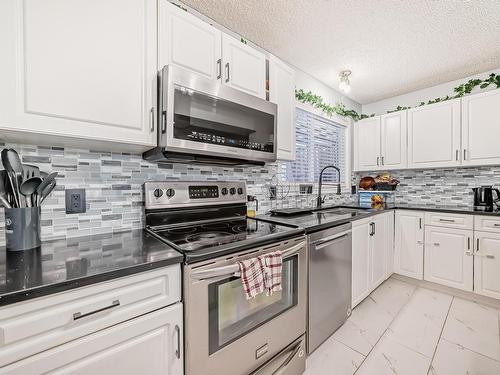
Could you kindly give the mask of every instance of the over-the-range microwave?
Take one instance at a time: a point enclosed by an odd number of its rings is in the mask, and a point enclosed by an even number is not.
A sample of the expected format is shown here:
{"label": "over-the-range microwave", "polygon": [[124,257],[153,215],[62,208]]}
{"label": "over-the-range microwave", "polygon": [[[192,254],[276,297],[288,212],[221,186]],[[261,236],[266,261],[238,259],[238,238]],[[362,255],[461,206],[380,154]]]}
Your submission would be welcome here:
{"label": "over-the-range microwave", "polygon": [[276,104],[243,92],[225,85],[219,81],[214,81],[174,66],[165,66],[159,73],[158,147],[143,153],[144,160],[160,162],[175,162],[221,164],[229,165],[250,164],[262,165],[276,160],[277,108]]}

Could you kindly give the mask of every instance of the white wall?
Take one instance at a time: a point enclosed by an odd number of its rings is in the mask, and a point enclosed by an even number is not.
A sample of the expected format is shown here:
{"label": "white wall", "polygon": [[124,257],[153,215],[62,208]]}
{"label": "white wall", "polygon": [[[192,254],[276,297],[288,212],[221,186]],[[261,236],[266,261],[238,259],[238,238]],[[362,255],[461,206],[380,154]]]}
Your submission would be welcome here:
{"label": "white wall", "polygon": [[[398,106],[408,106],[413,107],[418,105],[422,101],[427,102],[428,100],[446,96],[447,95],[454,96],[453,88],[473,78],[486,78],[491,73],[500,74],[500,68],[468,77],[427,88],[372,103],[362,105],[362,112],[366,114],[384,114],[388,111],[394,109]],[[481,91],[496,88],[492,84],[489,88]]]}
{"label": "white wall", "polygon": [[332,105],[341,102],[346,105],[347,109],[352,109],[361,114],[361,105],[358,103],[344,96],[339,92],[335,90],[318,80],[306,73],[298,69],[295,69],[296,73],[296,85],[297,89],[302,89],[306,91],[310,91],[314,94],[319,95],[323,98],[325,102]]}

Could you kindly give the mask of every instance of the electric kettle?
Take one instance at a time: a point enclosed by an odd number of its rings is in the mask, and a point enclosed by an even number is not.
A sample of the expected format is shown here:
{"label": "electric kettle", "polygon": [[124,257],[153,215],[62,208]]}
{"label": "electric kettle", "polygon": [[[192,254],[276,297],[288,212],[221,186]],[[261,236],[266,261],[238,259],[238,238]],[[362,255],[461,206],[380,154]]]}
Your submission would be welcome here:
{"label": "electric kettle", "polygon": [[[488,210],[492,210],[494,205],[500,206],[500,191],[497,189],[491,187],[493,186],[482,186],[471,189],[474,191],[474,204],[475,208]],[[494,198],[494,191],[496,195],[496,198]]]}

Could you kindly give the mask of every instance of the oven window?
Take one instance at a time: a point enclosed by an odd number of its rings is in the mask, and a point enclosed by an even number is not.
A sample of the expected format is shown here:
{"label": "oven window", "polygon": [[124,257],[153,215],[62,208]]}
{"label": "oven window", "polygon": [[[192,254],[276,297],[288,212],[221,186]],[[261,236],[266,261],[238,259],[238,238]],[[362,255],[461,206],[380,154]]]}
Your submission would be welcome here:
{"label": "oven window", "polygon": [[211,354],[241,337],[250,331],[263,324],[296,305],[298,300],[298,256],[284,259],[282,273],[282,291],[276,292],[271,296],[266,296],[265,292],[250,300],[246,300],[240,278],[231,277],[209,285],[209,350]]}
{"label": "oven window", "polygon": [[260,111],[194,91],[180,86],[174,85],[174,138],[191,141],[260,151],[274,153],[274,116]]}

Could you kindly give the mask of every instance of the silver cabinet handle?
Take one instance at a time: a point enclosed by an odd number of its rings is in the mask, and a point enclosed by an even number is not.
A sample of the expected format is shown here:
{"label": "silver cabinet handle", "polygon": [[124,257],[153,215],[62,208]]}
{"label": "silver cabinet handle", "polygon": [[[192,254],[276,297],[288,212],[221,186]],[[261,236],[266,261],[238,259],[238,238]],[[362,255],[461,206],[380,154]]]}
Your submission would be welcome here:
{"label": "silver cabinet handle", "polygon": [[436,242],[432,244],[435,246],[440,246],[440,243]]}
{"label": "silver cabinet handle", "polygon": [[221,59],[218,59],[217,62],[217,80],[220,79],[221,79],[222,75],[222,63]]}
{"label": "silver cabinet handle", "polygon": [[459,159],[459,151],[457,148],[456,153],[456,161],[460,160]]}
{"label": "silver cabinet handle", "polygon": [[423,241],[417,240],[417,244],[418,244],[422,245],[423,243]]}
{"label": "silver cabinet handle", "polygon": [[500,227],[500,224],[498,223],[494,223],[493,226],[496,227]]}
{"label": "silver cabinet handle", "polygon": [[225,82],[228,83],[230,79],[230,70],[229,63],[228,61],[225,65],[226,71],[226,78]]}
{"label": "silver cabinet handle", "polygon": [[384,156],[381,157],[381,163],[383,167],[384,165]]}
{"label": "silver cabinet handle", "polygon": [[168,75],[168,67],[164,66],[161,73],[161,78],[160,82],[161,86],[161,108],[159,109],[161,114],[161,133],[164,134],[166,133],[167,123],[167,111],[168,81],[167,83]]}
{"label": "silver cabinet handle", "polygon": [[464,161],[467,160],[467,151],[465,148],[463,151],[463,159]]}
{"label": "silver cabinet handle", "polygon": [[379,166],[379,163],[380,157],[377,157],[377,166]]}
{"label": "silver cabinet handle", "polygon": [[285,373],[290,363],[301,350],[302,342],[300,342],[295,346],[290,349],[290,354],[280,366],[273,373],[273,375],[281,375]]}
{"label": "silver cabinet handle", "polygon": [[471,240],[469,236],[467,239],[467,247],[469,251],[471,248]]}
{"label": "silver cabinet handle", "polygon": [[453,223],[455,223],[455,220],[451,219],[439,219],[440,222]]}
{"label": "silver cabinet handle", "polygon": [[150,111],[150,131],[153,132],[154,132],[155,128],[155,117],[154,115],[155,109],[153,106]]}
{"label": "silver cabinet handle", "polygon": [[111,309],[120,306],[120,301],[118,300],[114,300],[111,304],[111,305],[92,311],[87,313],[83,313],[79,312],[73,314],[73,320],[75,321],[92,315]]}
{"label": "silver cabinet handle", "polygon": [[419,229],[422,229],[422,218],[419,218]]}
{"label": "silver cabinet handle", "polygon": [[180,334],[181,336],[180,327],[177,325],[176,324],[174,329],[175,329],[177,337],[177,347],[175,352],[175,356],[179,359],[180,359],[181,353],[181,341]]}
{"label": "silver cabinet handle", "polygon": [[476,244],[477,244],[476,248],[476,252],[479,252],[480,248],[480,240],[478,237],[477,240]]}

